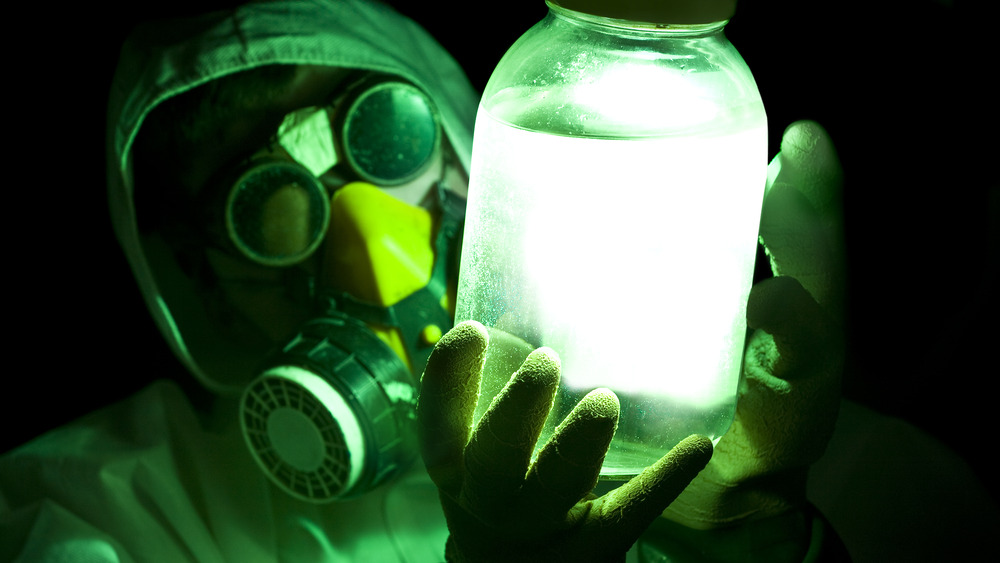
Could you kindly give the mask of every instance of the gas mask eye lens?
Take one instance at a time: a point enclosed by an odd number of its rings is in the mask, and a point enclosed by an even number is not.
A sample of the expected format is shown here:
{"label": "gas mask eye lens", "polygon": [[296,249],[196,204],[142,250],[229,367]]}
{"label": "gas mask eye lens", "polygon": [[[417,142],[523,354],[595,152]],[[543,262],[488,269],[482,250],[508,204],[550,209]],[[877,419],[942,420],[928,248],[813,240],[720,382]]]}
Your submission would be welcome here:
{"label": "gas mask eye lens", "polygon": [[272,266],[286,266],[300,262],[312,254],[321,243],[329,221],[329,202],[324,188],[309,171],[294,163],[281,161],[264,161],[256,164],[241,175],[233,185],[226,202],[225,224],[230,240],[241,253],[257,263]]}
{"label": "gas mask eye lens", "polygon": [[429,166],[436,154],[440,143],[440,127],[436,110],[423,92],[409,84],[389,80],[367,89],[350,103],[341,131],[341,145],[352,168],[363,180],[378,185],[392,186],[408,182],[420,174]]}

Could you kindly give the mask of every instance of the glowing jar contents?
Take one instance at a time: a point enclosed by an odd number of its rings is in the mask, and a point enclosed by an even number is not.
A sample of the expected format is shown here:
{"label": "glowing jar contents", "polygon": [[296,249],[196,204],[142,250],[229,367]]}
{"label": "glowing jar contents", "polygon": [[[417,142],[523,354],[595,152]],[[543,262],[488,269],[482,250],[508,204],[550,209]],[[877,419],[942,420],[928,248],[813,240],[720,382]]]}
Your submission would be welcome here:
{"label": "glowing jar contents", "polygon": [[[639,57],[624,57],[618,40],[614,65],[601,56],[601,35],[622,35],[591,21],[578,22],[550,4],[550,15],[513,46],[491,78],[477,116],[456,320],[475,319],[489,328],[491,334],[476,421],[532,348],[549,345],[561,355],[562,380],[538,447],[582,396],[598,386],[614,390],[621,401],[620,424],[602,468],[602,479],[622,479],[637,474],[685,437],[696,432],[716,440],[728,429],[734,413],[745,335],[745,306],[752,279],[766,163],[766,120],[757,90],[742,60],[721,34],[722,24],[682,34],[677,44],[661,30],[626,32],[653,35],[665,53],[650,52],[648,43]],[[531,72],[539,26],[551,42],[552,27],[573,27],[587,48],[546,55],[557,60],[536,64],[555,71]]]}

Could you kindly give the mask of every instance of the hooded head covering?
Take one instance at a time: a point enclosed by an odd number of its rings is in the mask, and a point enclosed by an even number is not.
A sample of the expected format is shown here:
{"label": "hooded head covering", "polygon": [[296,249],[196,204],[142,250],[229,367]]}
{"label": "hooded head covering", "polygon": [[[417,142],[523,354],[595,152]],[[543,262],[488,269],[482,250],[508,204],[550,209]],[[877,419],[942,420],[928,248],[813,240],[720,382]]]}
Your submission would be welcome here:
{"label": "hooded head covering", "polygon": [[384,5],[365,0],[306,0],[252,3],[230,11],[218,12],[189,20],[138,27],[125,42],[110,94],[108,117],[108,191],[113,226],[156,323],[176,355],[205,386],[219,394],[238,394],[252,374],[250,364],[258,359],[235,350],[222,350],[188,281],[181,275],[166,251],[159,251],[155,241],[144,239],[139,232],[135,204],[137,188],[133,175],[133,149],[138,132],[149,114],[163,102],[206,83],[231,74],[268,65],[315,65],[379,72],[398,76],[422,88],[437,105],[443,129],[463,169],[468,170],[474,119],[478,98],[458,64],[421,27]]}

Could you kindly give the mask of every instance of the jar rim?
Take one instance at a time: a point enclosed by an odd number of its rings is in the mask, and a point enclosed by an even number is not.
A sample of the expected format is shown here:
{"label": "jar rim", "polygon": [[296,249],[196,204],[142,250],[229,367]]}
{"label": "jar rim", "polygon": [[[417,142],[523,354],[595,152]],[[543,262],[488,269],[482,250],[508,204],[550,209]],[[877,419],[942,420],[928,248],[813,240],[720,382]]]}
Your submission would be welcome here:
{"label": "jar rim", "polygon": [[728,23],[729,19],[705,23],[687,24],[679,24],[636,21],[596,15],[567,8],[551,0],[544,0],[551,13],[558,17],[580,23],[585,23],[613,29],[617,31],[626,31],[644,33],[679,35],[700,35],[713,33],[725,27]]}

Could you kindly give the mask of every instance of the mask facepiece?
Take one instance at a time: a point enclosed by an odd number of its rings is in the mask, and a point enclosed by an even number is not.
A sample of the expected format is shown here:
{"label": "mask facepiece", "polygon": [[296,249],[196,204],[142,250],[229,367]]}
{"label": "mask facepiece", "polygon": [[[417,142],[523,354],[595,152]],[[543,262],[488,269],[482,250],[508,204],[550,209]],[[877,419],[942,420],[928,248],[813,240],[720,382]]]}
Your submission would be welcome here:
{"label": "mask facepiece", "polygon": [[416,458],[415,415],[419,372],[440,335],[452,326],[447,280],[464,205],[440,186],[437,192],[442,212],[435,238],[433,220],[426,210],[405,204],[371,185],[356,182],[339,190],[333,198],[323,271],[318,282],[319,316],[303,325],[290,341],[268,359],[258,377],[248,386],[241,401],[240,418],[245,440],[256,461],[273,482],[290,494],[305,501],[320,502],[348,498],[366,492],[398,474]]}

